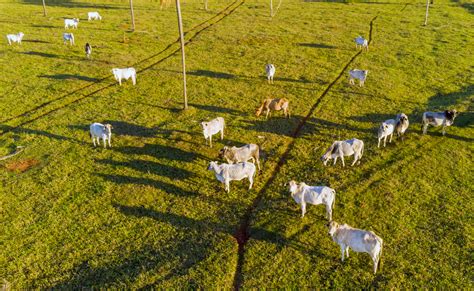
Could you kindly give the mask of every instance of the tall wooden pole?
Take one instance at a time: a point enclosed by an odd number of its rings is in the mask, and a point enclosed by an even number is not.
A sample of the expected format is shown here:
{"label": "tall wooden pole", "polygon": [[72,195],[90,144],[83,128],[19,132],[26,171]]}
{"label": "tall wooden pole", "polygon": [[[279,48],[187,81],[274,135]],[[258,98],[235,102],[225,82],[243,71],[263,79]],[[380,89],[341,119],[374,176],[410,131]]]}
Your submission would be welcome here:
{"label": "tall wooden pole", "polygon": [[45,0],[42,0],[44,14],[45,17],[47,15],[46,11]]}
{"label": "tall wooden pole", "polygon": [[430,0],[427,0],[426,12],[425,16],[425,20],[424,25],[426,26],[428,22],[428,16],[429,10]]}
{"label": "tall wooden pole", "polygon": [[182,21],[180,5],[180,1],[176,0],[176,8],[178,20],[178,24],[180,37],[181,48],[182,56],[182,60],[183,78],[184,108],[184,109],[188,109],[187,97],[186,82],[186,78],[185,57],[185,47],[183,29],[182,25]]}
{"label": "tall wooden pole", "polygon": [[130,10],[131,14],[132,26],[132,31],[136,30],[135,29],[135,21],[134,17],[133,2],[132,0],[128,0],[130,1]]}

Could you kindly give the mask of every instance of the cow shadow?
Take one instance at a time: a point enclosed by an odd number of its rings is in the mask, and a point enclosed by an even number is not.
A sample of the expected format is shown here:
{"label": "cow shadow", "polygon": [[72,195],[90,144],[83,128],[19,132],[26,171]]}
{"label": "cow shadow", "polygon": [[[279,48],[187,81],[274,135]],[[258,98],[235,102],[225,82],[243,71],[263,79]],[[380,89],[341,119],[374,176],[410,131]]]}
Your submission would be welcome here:
{"label": "cow shadow", "polygon": [[[259,132],[264,132],[282,135],[288,136],[292,136],[295,129],[299,122],[303,118],[300,116],[291,116],[290,118],[286,118],[282,116],[271,116],[266,120],[264,116],[260,116],[258,119],[254,120],[246,121],[247,125],[242,126],[244,129]],[[274,115],[283,115],[283,112],[273,112]]]}
{"label": "cow shadow", "polygon": [[154,174],[165,177],[175,180],[184,180],[189,178],[195,175],[194,173],[187,170],[163,164],[158,163],[153,161],[139,160],[123,161],[119,161],[108,159],[102,159],[100,160],[96,160],[97,163],[113,166],[114,168],[119,167],[125,167],[137,171],[145,173],[149,173]]}
{"label": "cow shadow", "polygon": [[0,134],[8,132],[12,132],[18,134],[24,133],[43,136],[61,141],[69,141],[80,144],[84,145],[87,144],[84,140],[80,140],[56,134],[42,130],[31,129],[20,127],[13,127],[5,125],[0,125]]}
{"label": "cow shadow", "polygon": [[31,25],[32,27],[39,28],[59,28],[60,26],[47,25],[43,24],[35,24]]}
{"label": "cow shadow", "polygon": [[232,79],[236,78],[236,75],[231,74],[223,72],[217,72],[206,70],[195,70],[197,71],[193,71],[187,72],[185,73],[194,76],[200,76],[212,78],[225,79]]}
{"label": "cow shadow", "polygon": [[28,39],[26,40],[22,40],[22,42],[33,43],[40,43],[49,44],[52,42],[41,40],[32,39]]}
{"label": "cow shadow", "polygon": [[131,136],[148,138],[151,137],[155,137],[157,128],[151,128],[144,126],[127,122],[114,120],[105,120],[104,123],[108,123],[112,125],[113,129],[112,131],[118,135],[126,135]]}
{"label": "cow shadow", "polygon": [[124,154],[144,155],[152,157],[159,159],[166,159],[176,161],[188,162],[192,162],[198,159],[208,160],[208,158],[198,153],[185,151],[178,148],[165,145],[155,144],[146,144],[141,147],[129,147],[131,146],[116,148],[113,149]]}
{"label": "cow shadow", "polygon": [[26,52],[21,52],[21,54],[36,56],[38,56],[48,58],[62,58],[59,55],[47,53],[41,52],[30,51]]}
{"label": "cow shadow", "polygon": [[325,44],[319,43],[297,43],[298,46],[309,47],[313,48],[330,49],[335,49],[338,48],[332,45]]}
{"label": "cow shadow", "polygon": [[457,4],[461,7],[467,10],[469,13],[474,14],[474,3],[469,3],[463,2],[465,3],[460,3],[460,1],[458,0],[453,0],[451,1]]}
{"label": "cow shadow", "polygon": [[[368,113],[364,115],[358,116],[353,116],[349,117],[349,119],[354,121],[368,123],[372,123],[377,126],[386,120],[391,119],[396,119],[396,116],[399,112],[391,114],[372,113]],[[409,118],[410,120],[410,116],[408,116]]]}
{"label": "cow shadow", "polygon": [[78,80],[91,82],[95,82],[99,81],[99,79],[90,77],[77,75],[69,74],[58,74],[54,75],[41,75],[37,76],[40,78],[44,78],[60,80]]}
{"label": "cow shadow", "polygon": [[437,111],[442,111],[450,109],[456,105],[461,101],[474,95],[474,84],[470,84],[459,91],[446,94],[439,93],[429,98],[427,105],[427,110],[434,111],[439,110]]}

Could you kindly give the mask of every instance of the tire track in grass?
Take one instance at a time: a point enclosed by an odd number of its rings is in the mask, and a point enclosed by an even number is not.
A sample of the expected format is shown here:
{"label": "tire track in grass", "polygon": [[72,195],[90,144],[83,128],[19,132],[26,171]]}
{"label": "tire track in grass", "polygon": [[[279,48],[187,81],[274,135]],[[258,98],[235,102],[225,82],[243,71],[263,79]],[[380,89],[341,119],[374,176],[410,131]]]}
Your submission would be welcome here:
{"label": "tire track in grass", "polygon": [[[335,79],[330,83],[318,98],[307,114],[299,123],[293,131],[291,135],[292,139],[287,145],[285,150],[274,169],[273,169],[271,177],[266,181],[264,185],[258,193],[251,206],[247,210],[243,217],[239,226],[234,236],[238,244],[238,260],[234,278],[234,289],[239,291],[242,281],[242,270],[245,252],[245,245],[250,238],[250,221],[253,213],[263,198],[264,194],[277,177],[277,175],[281,168],[285,163],[290,153],[294,147],[299,134],[306,123],[331,89],[341,78],[347,69],[362,52],[360,49],[346,64]],[[370,21],[369,40],[369,44],[371,43],[373,34],[373,25],[378,16],[376,16]]]}
{"label": "tire track in grass", "polygon": [[[55,108],[48,110],[44,113],[33,118],[13,126],[3,125],[4,129],[0,130],[0,136],[47,116],[57,111],[79,102],[115,85],[115,82],[104,84],[106,80],[111,80],[113,76],[106,76],[92,83],[79,88],[65,94],[58,98],[48,101],[22,113],[4,120],[0,122],[2,124],[35,114],[49,105],[65,99],[68,97],[92,88],[96,85],[105,85],[88,93],[82,93],[82,96]],[[209,28],[218,23],[231,14],[238,8],[246,2],[242,0],[236,0],[212,17],[189,29],[185,34],[186,35],[193,33],[189,39],[184,43],[187,45],[193,41],[193,39]],[[131,66],[137,66],[163,54],[175,45],[179,43],[179,37],[177,40],[169,44],[162,50],[150,56],[135,63]],[[179,47],[170,53],[158,60],[148,65],[141,69],[137,70],[138,73],[145,71],[156,65],[161,63],[180,51],[180,47]],[[233,7],[236,3],[237,5]]]}

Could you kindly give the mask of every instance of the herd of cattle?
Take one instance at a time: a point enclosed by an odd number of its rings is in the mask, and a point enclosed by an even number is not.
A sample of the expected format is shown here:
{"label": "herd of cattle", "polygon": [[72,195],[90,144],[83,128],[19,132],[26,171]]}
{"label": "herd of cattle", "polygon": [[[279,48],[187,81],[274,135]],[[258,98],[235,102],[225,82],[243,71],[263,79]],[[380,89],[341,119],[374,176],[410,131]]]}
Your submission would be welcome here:
{"label": "herd of cattle", "polygon": [[[329,234],[340,247],[343,262],[345,255],[349,257],[349,248],[356,252],[365,252],[369,254],[374,262],[374,275],[379,265],[382,252],[383,240],[373,232],[354,228],[346,224],[341,225],[332,220],[336,194],[334,189],[324,186],[310,186],[303,182],[299,183],[293,180],[288,183],[291,195],[295,202],[301,206],[303,218],[306,212],[306,204],[318,205],[323,204],[326,208],[326,215],[328,219]],[[241,147],[224,147],[219,152],[219,157],[228,161],[219,165],[216,160],[209,163],[208,170],[213,171],[218,181],[224,184],[226,192],[230,192],[230,181],[248,179],[250,183],[249,190],[252,188],[256,171],[255,162],[260,172],[260,147],[255,144],[248,144]],[[352,166],[361,159],[364,151],[364,142],[356,138],[342,141],[334,141],[321,158],[322,163],[326,166],[329,160],[334,159],[334,166],[339,157],[345,167],[344,157],[354,156]],[[378,148],[382,140],[385,148],[387,138],[391,143],[394,132],[399,137],[403,136],[409,125],[408,115],[400,113],[394,119],[384,120],[378,130]],[[447,110],[443,112],[425,112],[422,117],[422,130],[425,135],[429,125],[443,127],[442,131],[445,135],[445,128],[452,125],[457,114],[456,110]],[[254,114],[259,117],[264,109],[267,119],[271,111],[283,111],[285,117],[290,118],[289,105],[289,100],[283,98],[265,99]],[[90,125],[90,134],[94,146],[99,145],[101,138],[105,146],[111,147],[112,125],[108,124],[94,123]],[[223,117],[218,117],[213,120],[201,123],[203,134],[207,144],[208,139],[212,149],[212,136],[219,133],[222,141],[224,137],[225,122]],[[132,68],[113,68],[112,73],[120,85],[122,80],[131,78],[134,86],[136,82],[136,70]],[[355,78],[359,80],[359,85],[363,86],[369,70],[354,69],[349,71],[349,83],[353,86]],[[268,82],[272,84],[276,70],[274,64],[266,64],[265,69]],[[8,44],[17,43],[21,44],[24,34],[20,33],[7,35]],[[368,52],[369,41],[360,36],[355,39],[356,48],[364,48]],[[78,29],[79,19],[64,19],[65,30],[71,27]],[[75,36],[71,33],[63,33],[64,44],[68,41],[73,45]],[[88,20],[102,20],[98,12],[88,12]],[[86,55],[89,59],[92,51],[91,45],[87,42],[85,48]]]}

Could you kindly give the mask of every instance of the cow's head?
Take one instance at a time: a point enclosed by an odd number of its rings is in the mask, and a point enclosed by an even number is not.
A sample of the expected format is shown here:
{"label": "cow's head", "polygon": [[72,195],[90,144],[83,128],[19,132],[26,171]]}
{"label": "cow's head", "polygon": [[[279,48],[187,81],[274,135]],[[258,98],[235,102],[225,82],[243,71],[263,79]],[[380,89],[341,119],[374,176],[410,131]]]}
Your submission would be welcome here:
{"label": "cow's head", "polygon": [[456,110],[454,109],[452,110],[446,110],[445,113],[447,119],[451,121],[454,121],[455,118],[458,114]]}
{"label": "cow's head", "polygon": [[328,233],[332,238],[339,227],[339,224],[338,223],[334,221],[331,221],[327,224],[328,228]]}
{"label": "cow's head", "polygon": [[259,107],[258,107],[255,112],[255,116],[258,117],[260,116],[263,110],[263,106]]}
{"label": "cow's head", "polygon": [[336,142],[332,144],[322,156],[321,158],[320,158],[323,163],[324,166],[326,166],[328,161],[331,159],[331,155],[333,151],[336,144]]}
{"label": "cow's head", "polygon": [[289,189],[289,190],[292,195],[296,193],[298,189],[298,185],[296,181],[292,180],[288,183]]}
{"label": "cow's head", "polygon": [[105,125],[105,129],[107,133],[107,134],[111,134],[111,129],[112,131],[113,127],[111,124],[105,124],[104,127]]}
{"label": "cow's head", "polygon": [[221,159],[225,157],[226,154],[229,149],[227,146],[224,146],[219,152],[219,158],[221,158]]}
{"label": "cow's head", "polygon": [[23,32],[19,32],[18,35],[21,39],[24,35],[24,33]]}
{"label": "cow's head", "polygon": [[217,161],[211,161],[208,166],[207,170],[213,170],[216,166],[217,168]]}

